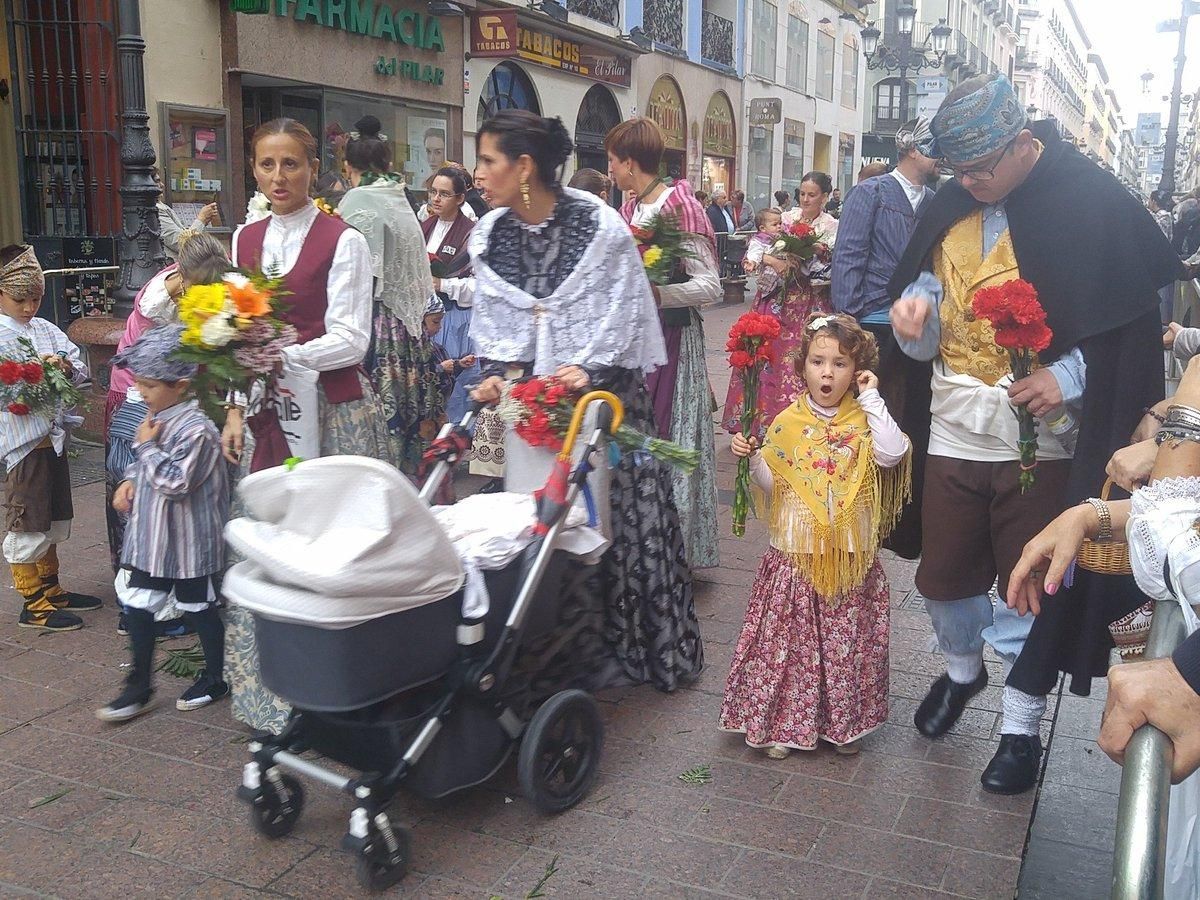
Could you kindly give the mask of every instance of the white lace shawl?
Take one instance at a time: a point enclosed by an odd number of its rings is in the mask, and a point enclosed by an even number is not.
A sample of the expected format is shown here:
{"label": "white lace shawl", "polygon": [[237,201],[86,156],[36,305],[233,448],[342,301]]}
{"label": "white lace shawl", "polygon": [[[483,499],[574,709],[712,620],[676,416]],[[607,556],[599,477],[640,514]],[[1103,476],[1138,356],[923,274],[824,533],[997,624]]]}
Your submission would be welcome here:
{"label": "white lace shawl", "polygon": [[585,198],[599,207],[598,228],[580,262],[552,295],[539,299],[503,280],[483,259],[494,224],[509,211],[501,207],[485,215],[470,235],[469,246],[477,279],[471,333],[478,354],[493,361],[534,363],[534,374],[551,374],[562,365],[613,366],[651,371],[666,362],[666,350],[651,289],[629,227],[618,213],[594,195],[567,188],[566,193],[575,198]]}
{"label": "white lace shawl", "polygon": [[410,335],[420,335],[425,305],[434,291],[424,236],[405,194],[403,184],[381,180],[349,190],[339,203],[338,212],[344,221],[363,234],[369,247],[375,284],[374,296],[403,323]]}
{"label": "white lace shawl", "polygon": [[1133,572],[1138,587],[1153,600],[1186,599],[1193,604],[1200,603],[1200,499],[1200,477],[1172,477],[1159,480],[1134,492],[1126,532]]}

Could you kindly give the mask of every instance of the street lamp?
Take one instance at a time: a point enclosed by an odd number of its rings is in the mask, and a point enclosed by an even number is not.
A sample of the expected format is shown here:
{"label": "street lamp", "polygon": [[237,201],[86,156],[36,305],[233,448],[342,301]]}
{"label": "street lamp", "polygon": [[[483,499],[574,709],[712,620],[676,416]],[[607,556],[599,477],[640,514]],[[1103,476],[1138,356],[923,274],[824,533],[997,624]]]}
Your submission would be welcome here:
{"label": "street lamp", "polygon": [[900,124],[909,120],[908,84],[908,74],[939,69],[942,65],[947,51],[951,30],[943,19],[931,30],[921,45],[914,47],[912,41],[913,30],[915,26],[916,8],[905,2],[896,9],[897,33],[900,45],[891,47],[880,43],[881,32],[873,23],[869,23],[860,31],[868,69],[899,73],[900,87]]}

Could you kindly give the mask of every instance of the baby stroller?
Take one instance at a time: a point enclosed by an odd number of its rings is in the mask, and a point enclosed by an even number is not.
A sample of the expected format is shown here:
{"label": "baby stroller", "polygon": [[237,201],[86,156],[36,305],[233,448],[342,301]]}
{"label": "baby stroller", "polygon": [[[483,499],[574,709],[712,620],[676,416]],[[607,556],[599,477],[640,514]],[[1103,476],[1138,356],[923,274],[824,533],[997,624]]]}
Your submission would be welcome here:
{"label": "baby stroller", "polygon": [[[226,532],[231,545],[246,557],[227,572],[224,594],[253,613],[263,683],[294,706],[281,735],[255,735],[237,794],[250,805],[251,824],[260,834],[274,839],[292,831],[304,806],[304,792],[295,772],[354,797],[343,847],[357,855],[356,876],[366,889],[382,890],[403,878],[410,856],[410,833],[388,815],[388,806],[401,787],[430,800],[481,783],[496,773],[518,746],[518,781],[529,802],[548,815],[578,804],[594,781],[603,741],[603,727],[594,698],[583,690],[561,690],[539,704],[513,668],[523,644],[554,629],[566,586],[582,562],[558,545],[581,546],[567,521],[598,452],[621,420],[620,400],[596,391],[580,400],[565,447],[572,447],[585,407],[596,422],[574,464],[563,454],[559,483],[539,497],[533,540],[504,568],[480,572],[464,564],[427,504],[468,443],[476,408],[434,442],[439,458],[419,496],[405,477],[385,463],[358,457],[325,457],[249,475],[238,488],[252,517],[232,521]],[[306,749],[358,771],[348,778],[300,755]],[[584,542],[594,560],[606,542],[593,532]]]}

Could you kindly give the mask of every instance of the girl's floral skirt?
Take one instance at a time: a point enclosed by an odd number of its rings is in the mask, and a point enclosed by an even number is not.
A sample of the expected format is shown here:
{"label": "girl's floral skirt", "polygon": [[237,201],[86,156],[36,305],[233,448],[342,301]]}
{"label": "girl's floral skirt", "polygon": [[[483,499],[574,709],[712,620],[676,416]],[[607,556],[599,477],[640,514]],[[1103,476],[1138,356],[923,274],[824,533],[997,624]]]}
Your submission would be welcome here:
{"label": "girl's floral skirt", "polygon": [[886,720],[888,704],[889,587],[880,562],[877,558],[865,582],[835,604],[817,594],[787,556],[771,547],[760,564],[725,689],[720,720],[721,730],[745,733],[747,745],[764,748],[776,744],[804,750],[814,749],[820,739],[835,744],[847,744],[878,728]]}

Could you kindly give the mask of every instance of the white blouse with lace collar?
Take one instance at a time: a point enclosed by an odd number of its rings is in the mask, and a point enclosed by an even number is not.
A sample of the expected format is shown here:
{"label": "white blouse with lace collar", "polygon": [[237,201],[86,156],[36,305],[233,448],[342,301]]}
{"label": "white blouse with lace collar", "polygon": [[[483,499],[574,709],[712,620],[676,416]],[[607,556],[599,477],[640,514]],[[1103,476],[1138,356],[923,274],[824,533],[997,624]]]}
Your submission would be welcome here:
{"label": "white blouse with lace collar", "polygon": [[[285,362],[316,371],[330,371],[362,363],[369,345],[373,312],[371,258],[366,239],[357,231],[349,227],[339,238],[327,281],[326,334],[284,350]],[[309,232],[319,213],[315,206],[309,204],[295,212],[284,215],[272,213],[263,239],[262,270],[284,276],[295,266]],[[233,239],[233,257],[235,264],[245,266],[247,262],[239,258],[240,228]]]}

